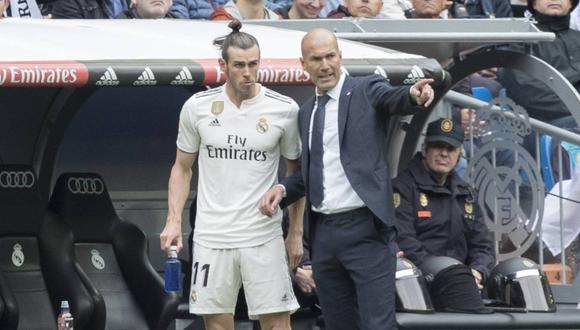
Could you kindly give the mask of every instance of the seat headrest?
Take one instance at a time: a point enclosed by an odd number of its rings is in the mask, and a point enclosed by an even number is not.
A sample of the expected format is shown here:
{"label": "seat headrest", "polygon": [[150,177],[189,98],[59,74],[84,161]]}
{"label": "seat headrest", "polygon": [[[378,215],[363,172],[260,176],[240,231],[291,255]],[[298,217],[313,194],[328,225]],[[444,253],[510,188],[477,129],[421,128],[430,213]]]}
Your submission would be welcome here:
{"label": "seat headrest", "polygon": [[104,182],[100,175],[93,173],[63,173],[58,179],[55,185],[49,204],[49,208],[54,212],[64,218],[82,218],[86,219],[95,218],[110,219],[116,217],[116,213]]}
{"label": "seat headrest", "polygon": [[0,166],[0,235],[28,235],[37,233],[43,220],[46,205],[42,199],[38,185],[38,179],[32,167],[27,165],[10,165],[4,164]]}

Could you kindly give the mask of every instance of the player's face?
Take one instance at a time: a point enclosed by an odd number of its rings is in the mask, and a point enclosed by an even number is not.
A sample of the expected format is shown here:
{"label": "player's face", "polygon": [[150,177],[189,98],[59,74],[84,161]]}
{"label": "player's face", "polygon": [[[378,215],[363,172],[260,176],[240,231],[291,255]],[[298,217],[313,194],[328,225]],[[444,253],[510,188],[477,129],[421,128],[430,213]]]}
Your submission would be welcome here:
{"label": "player's face", "polygon": [[450,173],[457,163],[461,152],[461,148],[457,148],[443,142],[435,142],[423,147],[423,155],[425,164],[428,169],[438,174],[446,174]]}
{"label": "player's face", "polygon": [[303,56],[301,60],[303,67],[309,74],[313,82],[321,93],[325,93],[337,85],[340,78],[341,70],[340,71],[342,57],[335,39],[329,38],[314,40],[311,39],[304,44],[303,49]]}
{"label": "player's face", "polygon": [[255,45],[252,47],[247,49],[243,49],[236,47],[228,47],[228,53],[229,57],[228,62],[220,61],[220,65],[222,66],[222,70],[226,72],[227,78],[227,82],[233,90],[235,94],[243,97],[250,98],[254,96],[260,59],[260,55],[259,48]]}
{"label": "player's face", "polygon": [[536,0],[533,7],[537,11],[543,14],[553,16],[565,16],[570,12],[571,8],[571,0]]}

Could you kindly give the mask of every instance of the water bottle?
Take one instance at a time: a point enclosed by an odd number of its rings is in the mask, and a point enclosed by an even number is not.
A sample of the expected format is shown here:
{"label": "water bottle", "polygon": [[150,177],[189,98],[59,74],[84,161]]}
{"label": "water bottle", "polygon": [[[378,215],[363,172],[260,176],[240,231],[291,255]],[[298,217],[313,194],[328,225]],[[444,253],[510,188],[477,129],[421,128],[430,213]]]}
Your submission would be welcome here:
{"label": "water bottle", "polygon": [[73,330],[73,317],[70,311],[69,304],[67,300],[63,300],[61,303],[61,311],[57,318],[57,329],[60,330]]}
{"label": "water bottle", "polygon": [[164,270],[165,278],[165,291],[170,292],[180,291],[180,281],[179,281],[181,270],[181,265],[180,261],[177,256],[177,246],[171,246],[169,255],[166,261]]}

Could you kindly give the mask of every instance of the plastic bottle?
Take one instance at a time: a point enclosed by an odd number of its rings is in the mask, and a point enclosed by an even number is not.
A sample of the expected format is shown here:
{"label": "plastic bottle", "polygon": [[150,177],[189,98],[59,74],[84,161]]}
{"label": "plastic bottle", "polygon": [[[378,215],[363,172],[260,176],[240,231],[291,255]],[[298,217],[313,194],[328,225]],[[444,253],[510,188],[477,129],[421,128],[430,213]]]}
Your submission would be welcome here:
{"label": "plastic bottle", "polygon": [[57,329],[60,330],[73,330],[73,326],[74,320],[72,315],[70,311],[69,304],[67,300],[63,300],[61,303],[61,311],[57,318]]}
{"label": "plastic bottle", "polygon": [[180,291],[180,281],[181,265],[180,261],[177,256],[177,246],[171,246],[169,255],[166,261],[164,270],[165,280],[165,291],[170,292]]}

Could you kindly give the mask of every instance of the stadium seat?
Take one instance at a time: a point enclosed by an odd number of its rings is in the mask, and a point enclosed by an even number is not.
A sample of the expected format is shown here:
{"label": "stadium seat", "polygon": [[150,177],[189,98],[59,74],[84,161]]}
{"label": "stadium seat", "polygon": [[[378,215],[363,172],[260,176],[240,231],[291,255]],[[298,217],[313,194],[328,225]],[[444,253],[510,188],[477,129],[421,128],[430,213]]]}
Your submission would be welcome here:
{"label": "stadium seat", "polygon": [[[546,191],[550,191],[559,180],[557,164],[557,148],[554,144],[555,139],[551,136],[545,135],[541,135],[540,140],[540,164]],[[561,141],[560,144],[562,148],[562,160],[564,165],[562,176],[564,180],[569,179],[574,171],[577,162],[580,157],[580,146],[569,143],[565,141]]]}
{"label": "stadium seat", "polygon": [[72,249],[66,247],[72,235],[67,235],[67,227],[54,222],[52,217],[46,213],[46,204],[42,199],[37,185],[38,181],[34,172],[28,165],[1,165],[0,170],[0,295],[3,307],[0,316],[0,329],[6,330],[17,329],[56,329],[56,316],[59,311],[61,300],[68,300],[75,319],[75,327],[82,329],[99,329],[92,326],[98,326],[98,320],[93,319],[94,302],[78,273],[74,261]]}
{"label": "stadium seat", "polygon": [[167,329],[175,315],[179,300],[176,294],[165,292],[162,278],[151,265],[147,252],[148,247],[145,235],[137,226],[118,217],[114,208],[103,179],[98,174],[84,173],[65,173],[58,178],[48,208],[57,215],[59,219],[71,227],[74,237],[74,249],[76,260],[86,275],[102,295],[106,309],[106,329]]}

